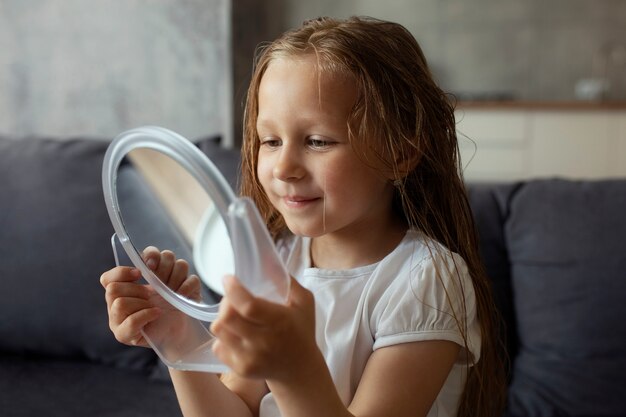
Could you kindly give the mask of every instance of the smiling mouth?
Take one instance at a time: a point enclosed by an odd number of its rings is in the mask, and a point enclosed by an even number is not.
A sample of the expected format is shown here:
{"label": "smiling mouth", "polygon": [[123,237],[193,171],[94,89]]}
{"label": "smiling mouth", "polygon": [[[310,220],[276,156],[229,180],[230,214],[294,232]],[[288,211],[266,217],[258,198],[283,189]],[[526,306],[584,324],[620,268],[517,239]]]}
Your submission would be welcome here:
{"label": "smiling mouth", "polygon": [[283,200],[286,206],[292,208],[300,208],[305,207],[322,199],[318,197],[312,198],[296,196],[288,196],[283,198]]}

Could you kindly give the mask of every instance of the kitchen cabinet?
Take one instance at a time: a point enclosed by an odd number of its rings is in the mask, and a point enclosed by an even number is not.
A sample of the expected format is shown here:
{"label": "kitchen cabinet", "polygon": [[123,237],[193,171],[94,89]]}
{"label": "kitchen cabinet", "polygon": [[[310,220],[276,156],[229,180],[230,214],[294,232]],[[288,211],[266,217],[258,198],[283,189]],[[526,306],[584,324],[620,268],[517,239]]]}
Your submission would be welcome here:
{"label": "kitchen cabinet", "polygon": [[626,104],[606,106],[574,103],[542,104],[509,103],[504,105],[459,105],[456,110],[457,134],[466,179],[480,181],[503,181],[533,178],[558,177],[588,179],[618,177],[626,177]]}

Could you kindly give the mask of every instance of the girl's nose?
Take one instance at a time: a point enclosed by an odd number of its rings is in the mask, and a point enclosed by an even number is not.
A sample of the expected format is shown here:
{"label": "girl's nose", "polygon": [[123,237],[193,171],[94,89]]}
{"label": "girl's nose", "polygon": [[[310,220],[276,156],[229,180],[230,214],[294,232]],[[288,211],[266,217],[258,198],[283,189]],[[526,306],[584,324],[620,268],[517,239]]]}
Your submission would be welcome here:
{"label": "girl's nose", "polygon": [[302,157],[293,146],[285,145],[278,151],[280,152],[273,169],[273,174],[275,178],[285,182],[298,180],[304,176],[305,171],[302,162]]}

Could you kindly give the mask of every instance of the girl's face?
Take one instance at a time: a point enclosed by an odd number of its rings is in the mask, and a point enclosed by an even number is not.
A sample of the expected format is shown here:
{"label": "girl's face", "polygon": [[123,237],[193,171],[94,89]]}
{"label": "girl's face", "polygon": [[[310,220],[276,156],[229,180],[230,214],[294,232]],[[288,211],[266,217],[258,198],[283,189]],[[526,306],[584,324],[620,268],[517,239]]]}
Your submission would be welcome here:
{"label": "girl's face", "polygon": [[364,163],[358,158],[348,140],[347,119],[356,99],[356,85],[350,78],[318,72],[314,55],[297,58],[283,58],[274,60],[269,64],[259,86],[257,130],[260,142],[257,171],[260,182],[271,203],[282,215],[288,227],[294,234],[315,237],[331,234],[352,236],[382,227],[393,221],[392,206],[393,187],[389,179]]}

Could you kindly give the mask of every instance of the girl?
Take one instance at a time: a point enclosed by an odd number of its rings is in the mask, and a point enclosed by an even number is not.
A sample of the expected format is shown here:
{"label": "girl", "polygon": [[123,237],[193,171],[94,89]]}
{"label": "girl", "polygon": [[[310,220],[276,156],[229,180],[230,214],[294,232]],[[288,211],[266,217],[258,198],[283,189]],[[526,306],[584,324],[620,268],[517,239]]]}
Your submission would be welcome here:
{"label": "girl", "polygon": [[[248,92],[244,130],[242,193],[256,201],[293,277],[288,301],[284,306],[253,297],[234,277],[227,277],[219,317],[210,328],[217,338],[213,352],[233,370],[223,376],[170,370],[184,416],[496,416],[502,411],[504,372],[499,360],[491,291],[479,259],[475,231],[460,172],[453,108],[434,82],[420,48],[409,32],[400,25],[368,18],[333,19],[321,18],[287,33],[261,50]],[[120,342],[141,345],[140,329],[160,314],[137,287],[138,271],[128,268],[116,268],[103,275],[111,327]],[[170,276],[177,282],[187,274],[183,262],[153,248],[144,255],[159,275]]]}

